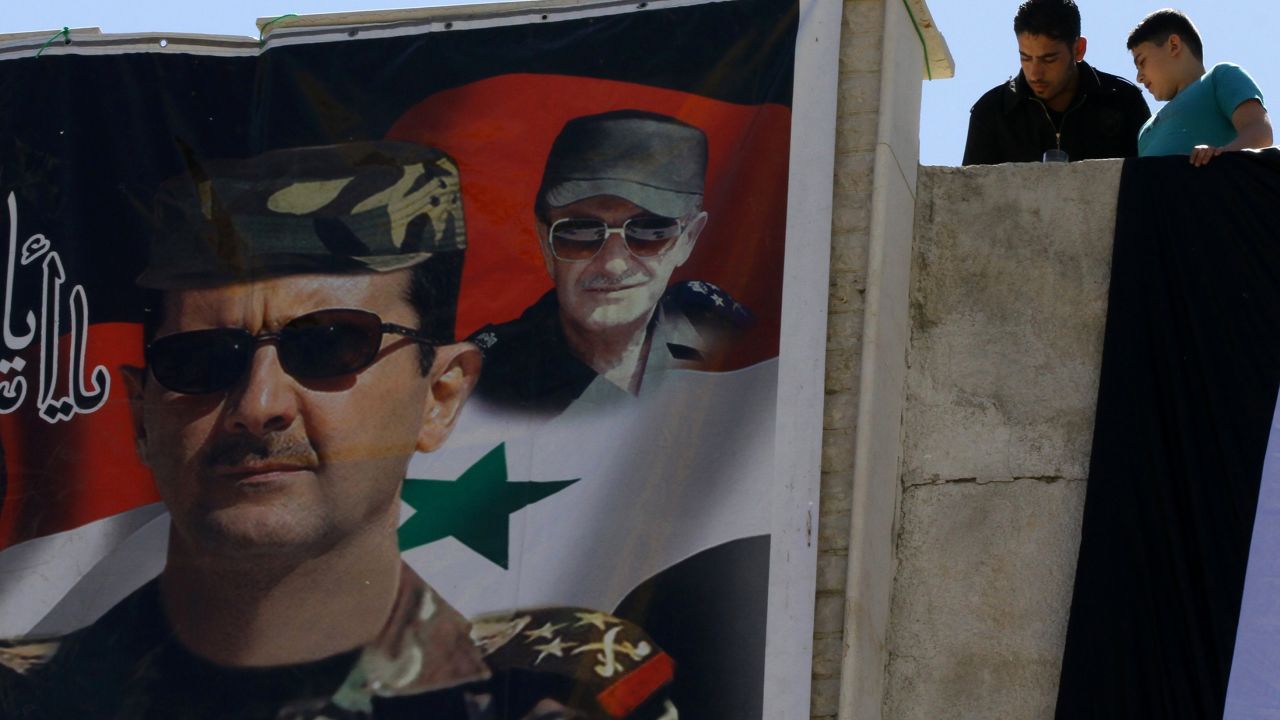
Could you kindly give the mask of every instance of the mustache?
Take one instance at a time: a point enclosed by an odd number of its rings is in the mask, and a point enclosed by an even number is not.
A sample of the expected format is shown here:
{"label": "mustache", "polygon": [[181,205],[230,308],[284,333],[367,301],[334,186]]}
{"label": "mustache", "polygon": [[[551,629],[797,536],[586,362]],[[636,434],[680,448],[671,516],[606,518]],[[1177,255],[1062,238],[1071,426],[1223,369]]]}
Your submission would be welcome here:
{"label": "mustache", "polygon": [[318,456],[309,442],[304,438],[273,433],[262,436],[234,435],[220,437],[214,440],[205,453],[202,464],[207,469],[216,469],[222,467],[249,467],[274,463],[296,464],[311,467],[318,465]]}
{"label": "mustache", "polygon": [[592,275],[579,283],[580,287],[585,290],[614,287],[629,284],[638,279],[645,280],[649,278],[648,274],[639,268],[630,268],[625,272],[617,275],[601,274]]}

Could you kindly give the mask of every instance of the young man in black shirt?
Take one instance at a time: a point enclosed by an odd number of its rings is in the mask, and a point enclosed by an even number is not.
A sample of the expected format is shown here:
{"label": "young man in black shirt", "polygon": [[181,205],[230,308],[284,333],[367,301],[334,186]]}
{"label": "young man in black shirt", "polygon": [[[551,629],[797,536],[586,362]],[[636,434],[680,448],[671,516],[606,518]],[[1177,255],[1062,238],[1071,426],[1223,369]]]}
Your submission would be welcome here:
{"label": "young man in black shirt", "polygon": [[972,108],[963,165],[1050,160],[1075,160],[1134,156],[1137,152],[1137,132],[1151,115],[1138,87],[1120,77],[1098,71],[1083,61],[1087,44],[1081,33],[1080,14],[1074,0],[1026,0],[1018,9],[1014,22],[1021,62],[1021,73],[984,94]]}

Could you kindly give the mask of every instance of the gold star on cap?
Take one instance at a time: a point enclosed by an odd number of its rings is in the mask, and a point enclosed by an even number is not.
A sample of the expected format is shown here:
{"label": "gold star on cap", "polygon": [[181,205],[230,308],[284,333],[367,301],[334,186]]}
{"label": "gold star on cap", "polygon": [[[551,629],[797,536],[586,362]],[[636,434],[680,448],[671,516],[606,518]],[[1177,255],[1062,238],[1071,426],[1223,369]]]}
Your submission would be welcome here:
{"label": "gold star on cap", "polygon": [[606,630],[606,622],[619,623],[620,621],[602,612],[574,612],[580,621],[573,627],[579,627],[587,625],[591,625],[596,627],[601,630]]}
{"label": "gold star on cap", "polygon": [[570,642],[566,642],[561,638],[555,638],[551,642],[541,645],[535,645],[534,649],[540,653],[534,662],[535,666],[539,663],[548,655],[553,655],[560,658],[564,657],[564,652],[569,649],[577,645],[577,643]]}
{"label": "gold star on cap", "polygon": [[548,621],[542,627],[529,631],[523,633],[527,638],[526,642],[531,642],[538,639],[545,639],[549,640],[554,638],[554,633],[565,626],[567,624],[554,624]]}

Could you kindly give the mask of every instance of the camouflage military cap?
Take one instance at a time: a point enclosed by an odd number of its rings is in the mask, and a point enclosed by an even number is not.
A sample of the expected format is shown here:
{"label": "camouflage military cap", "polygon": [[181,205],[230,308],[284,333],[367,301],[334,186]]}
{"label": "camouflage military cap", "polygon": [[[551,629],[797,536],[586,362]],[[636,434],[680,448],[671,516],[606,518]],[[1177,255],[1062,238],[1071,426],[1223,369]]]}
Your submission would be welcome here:
{"label": "camouflage military cap", "polygon": [[465,249],[465,233],[458,172],[455,162],[438,149],[396,141],[372,141],[279,150],[240,160],[189,161],[189,172],[166,182],[158,190],[152,214],[153,227],[149,265],[137,281],[143,287],[167,289],[220,285],[271,276],[316,272],[384,272],[410,267],[437,253]]}

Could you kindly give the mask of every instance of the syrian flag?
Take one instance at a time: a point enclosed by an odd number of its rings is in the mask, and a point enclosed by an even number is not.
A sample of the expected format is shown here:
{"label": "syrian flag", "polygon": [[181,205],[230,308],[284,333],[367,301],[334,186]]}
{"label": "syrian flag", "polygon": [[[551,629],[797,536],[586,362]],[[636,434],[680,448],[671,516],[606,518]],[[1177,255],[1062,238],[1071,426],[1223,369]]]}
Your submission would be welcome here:
{"label": "syrian flag", "polygon": [[1199,169],[1180,156],[1131,160],[1125,166],[1120,189],[1104,355],[1081,546],[1057,707],[1057,718],[1226,718],[1230,720],[1280,718],[1280,427],[1277,407],[1280,367],[1280,150],[1255,154],[1228,154]]}

